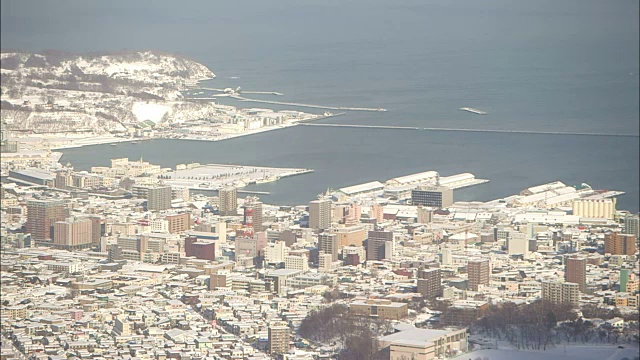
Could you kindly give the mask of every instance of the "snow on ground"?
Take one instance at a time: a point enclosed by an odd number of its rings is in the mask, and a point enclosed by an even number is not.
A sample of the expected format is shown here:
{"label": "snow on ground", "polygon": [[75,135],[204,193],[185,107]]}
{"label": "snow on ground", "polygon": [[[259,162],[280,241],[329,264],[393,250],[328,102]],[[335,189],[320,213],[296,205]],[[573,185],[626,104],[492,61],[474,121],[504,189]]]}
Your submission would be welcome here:
{"label": "snow on ground", "polygon": [[536,351],[529,350],[501,349],[488,349],[475,351],[458,356],[453,359],[464,360],[470,359],[474,360],[478,358],[485,360],[509,360],[513,359],[524,360],[538,360],[540,359],[549,360],[619,360],[624,358],[633,359],[638,358],[638,347],[625,344],[622,349],[617,346],[611,345],[573,345],[565,346],[561,344],[551,349]]}
{"label": "snow on ground", "polygon": [[136,102],[133,104],[132,113],[136,116],[137,120],[141,122],[146,120],[150,120],[157,124],[160,122],[165,113],[171,111],[171,107],[165,105],[161,105],[152,103],[140,102]]}

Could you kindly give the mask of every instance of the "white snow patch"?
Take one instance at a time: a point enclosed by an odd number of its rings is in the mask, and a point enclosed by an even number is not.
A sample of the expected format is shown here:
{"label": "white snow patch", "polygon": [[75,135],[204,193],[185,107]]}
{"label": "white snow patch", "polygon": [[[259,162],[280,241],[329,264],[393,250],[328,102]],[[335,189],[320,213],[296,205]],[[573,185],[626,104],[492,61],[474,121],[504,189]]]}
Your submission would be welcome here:
{"label": "white snow patch", "polygon": [[157,124],[162,120],[162,118],[166,113],[171,111],[171,107],[165,105],[161,105],[152,103],[140,102],[134,102],[132,109],[133,114],[136,116],[137,120],[141,122],[146,120],[150,120]]}

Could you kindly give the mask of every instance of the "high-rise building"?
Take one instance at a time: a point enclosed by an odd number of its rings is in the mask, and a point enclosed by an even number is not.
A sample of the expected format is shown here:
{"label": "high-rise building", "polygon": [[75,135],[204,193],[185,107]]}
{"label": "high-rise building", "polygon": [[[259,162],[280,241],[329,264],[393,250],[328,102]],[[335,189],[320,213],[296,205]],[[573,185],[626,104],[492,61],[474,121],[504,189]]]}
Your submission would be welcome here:
{"label": "high-rise building", "polygon": [[286,354],[289,350],[290,332],[290,328],[284,324],[275,324],[268,327],[268,345],[270,354],[273,356],[277,354]]}
{"label": "high-rise building", "polygon": [[575,306],[579,305],[580,296],[579,291],[579,284],[569,282],[547,281],[542,281],[542,297],[543,301],[547,301],[554,304],[569,304]]}
{"label": "high-rise building", "polygon": [[478,291],[479,285],[488,285],[490,282],[490,263],[489,259],[476,259],[474,260],[469,260],[467,265],[467,269],[469,284],[469,288],[474,291]]}
{"label": "high-rise building", "polygon": [[636,251],[636,243],[637,239],[635,235],[631,234],[624,234],[613,232],[605,234],[604,252],[607,254],[616,255],[634,255]]}
{"label": "high-rise building", "polygon": [[54,223],[54,246],[69,250],[86,248],[92,245],[92,220],[88,218],[79,219],[69,218],[64,221],[58,221]]}
{"label": "high-rise building", "polygon": [[246,197],[244,205],[244,224],[252,228],[254,232],[259,232],[263,231],[263,215],[262,202],[258,201],[258,197]]}
{"label": "high-rise building", "polygon": [[89,219],[91,220],[92,224],[92,245],[97,247],[100,243],[101,238],[104,233],[105,232],[103,219],[99,216],[90,216]]}
{"label": "high-rise building", "polygon": [[318,248],[321,254],[332,254],[332,261],[338,260],[338,256],[340,249],[340,245],[339,240],[336,234],[323,233],[318,235]]}
{"label": "high-rise building", "polygon": [[585,292],[586,288],[586,266],[587,262],[585,257],[577,257],[573,256],[571,257],[567,257],[565,261],[565,281],[578,284],[580,291]]}
{"label": "high-rise building", "polygon": [[424,298],[431,299],[442,295],[443,288],[441,282],[441,270],[438,268],[433,268],[431,269],[422,269],[418,270],[417,289],[418,293],[422,294]]}
{"label": "high-rise building", "polygon": [[149,187],[147,195],[147,209],[150,211],[157,211],[166,210],[171,208],[172,192],[170,186],[160,186],[156,187]]}
{"label": "high-rise building", "polygon": [[27,202],[27,216],[26,231],[32,234],[32,239],[37,242],[52,242],[52,229],[55,222],[65,220],[67,213],[64,202],[60,200],[31,200]]}
{"label": "high-rise building", "polygon": [[420,186],[416,189],[412,190],[411,194],[412,204],[439,208],[447,208],[453,204],[453,190],[447,187],[441,186],[430,186],[424,187]]}
{"label": "high-rise building", "polygon": [[318,199],[310,202],[309,207],[309,227],[313,229],[328,229],[331,225],[331,201],[327,199]]}
{"label": "high-rise building", "polygon": [[219,215],[224,216],[237,216],[237,189],[233,187],[227,187],[219,190]]}
{"label": "high-rise building", "polygon": [[639,215],[626,215],[623,221],[624,223],[624,228],[623,233],[626,234],[630,234],[636,236],[636,238],[640,237],[639,219]]}
{"label": "high-rise building", "polygon": [[366,256],[367,254],[367,260],[380,260],[385,259],[385,248],[388,242],[393,242],[393,232],[387,231],[369,231],[368,234]]}

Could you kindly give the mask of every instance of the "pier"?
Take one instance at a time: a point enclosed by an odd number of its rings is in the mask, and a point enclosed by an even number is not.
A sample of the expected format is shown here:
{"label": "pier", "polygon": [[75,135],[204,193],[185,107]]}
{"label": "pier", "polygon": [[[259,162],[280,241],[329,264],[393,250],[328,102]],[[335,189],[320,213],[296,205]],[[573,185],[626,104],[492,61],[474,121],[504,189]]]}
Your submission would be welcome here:
{"label": "pier", "polygon": [[281,105],[292,106],[313,108],[335,110],[360,111],[384,112],[388,110],[381,108],[375,108],[353,107],[337,107],[317,105],[297,103],[285,102],[251,99],[245,98],[241,96],[237,95],[232,95],[230,97],[240,101],[247,102],[256,102],[261,103]]}
{"label": "pier", "polygon": [[299,123],[299,125],[308,126],[342,127],[357,128],[388,129],[411,130],[436,131],[465,132],[501,133],[510,134],[559,135],[590,136],[601,136],[624,137],[640,137],[639,135],[635,134],[598,133],[565,132],[532,131],[524,130],[509,130],[487,129],[459,128],[428,128],[385,125],[368,125],[346,124],[335,124],[313,123]]}

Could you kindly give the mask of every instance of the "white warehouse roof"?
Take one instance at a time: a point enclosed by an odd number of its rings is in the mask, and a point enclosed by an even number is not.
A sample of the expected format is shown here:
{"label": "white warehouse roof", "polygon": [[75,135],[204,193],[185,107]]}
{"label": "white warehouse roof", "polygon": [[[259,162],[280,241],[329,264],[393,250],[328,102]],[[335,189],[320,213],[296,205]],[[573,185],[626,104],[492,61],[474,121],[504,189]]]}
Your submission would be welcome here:
{"label": "white warehouse roof", "polygon": [[415,183],[423,182],[437,178],[439,174],[435,171],[428,171],[389,179],[386,183],[388,185],[403,185]]}
{"label": "white warehouse roof", "polygon": [[375,181],[366,183],[342,188],[338,190],[346,195],[354,195],[362,193],[376,191],[384,189],[384,184],[378,181]]}

